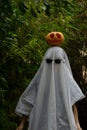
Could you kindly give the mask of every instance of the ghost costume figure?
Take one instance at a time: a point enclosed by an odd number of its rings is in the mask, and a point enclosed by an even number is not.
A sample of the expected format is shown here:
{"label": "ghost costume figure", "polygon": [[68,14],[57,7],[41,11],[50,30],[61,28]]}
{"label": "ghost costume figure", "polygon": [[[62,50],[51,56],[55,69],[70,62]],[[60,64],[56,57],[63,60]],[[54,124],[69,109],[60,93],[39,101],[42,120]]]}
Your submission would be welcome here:
{"label": "ghost costume figure", "polygon": [[29,125],[28,130],[77,130],[77,126],[76,126],[74,117],[72,109],[72,107],[75,103],[85,97],[84,96],[84,95],[75,81],[72,75],[72,73],[69,62],[67,56],[65,52],[62,48],[58,47],[52,47],[48,49],[44,57],[40,67],[38,71],[34,77],[29,85],[21,96],[15,110],[18,115],[22,117],[23,115],[27,115],[25,116],[29,117]]}

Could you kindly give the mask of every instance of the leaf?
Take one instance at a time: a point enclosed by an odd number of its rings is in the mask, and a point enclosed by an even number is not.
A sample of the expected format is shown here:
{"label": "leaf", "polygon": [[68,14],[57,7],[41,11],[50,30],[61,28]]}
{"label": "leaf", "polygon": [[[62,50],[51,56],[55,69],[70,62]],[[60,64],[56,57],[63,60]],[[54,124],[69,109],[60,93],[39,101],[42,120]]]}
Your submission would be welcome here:
{"label": "leaf", "polygon": [[47,0],[44,0],[44,5],[48,8],[50,9],[50,5],[45,1]]}
{"label": "leaf", "polygon": [[37,17],[37,15],[32,6],[31,7],[30,11],[33,16],[36,17]]}
{"label": "leaf", "polygon": [[26,7],[22,1],[19,1],[18,4],[18,6],[20,10],[22,13],[26,13],[26,8],[24,7]]}
{"label": "leaf", "polygon": [[46,8],[45,13],[47,16],[50,16],[50,13],[49,8]]}
{"label": "leaf", "polygon": [[38,1],[40,0],[35,0],[36,3],[40,2]]}
{"label": "leaf", "polygon": [[41,13],[37,6],[36,5],[37,12],[40,13]]}
{"label": "leaf", "polygon": [[50,5],[44,0],[44,4],[46,7],[45,14],[48,16],[50,16]]}
{"label": "leaf", "polygon": [[79,31],[79,29],[72,25],[68,24],[68,27],[77,31]]}

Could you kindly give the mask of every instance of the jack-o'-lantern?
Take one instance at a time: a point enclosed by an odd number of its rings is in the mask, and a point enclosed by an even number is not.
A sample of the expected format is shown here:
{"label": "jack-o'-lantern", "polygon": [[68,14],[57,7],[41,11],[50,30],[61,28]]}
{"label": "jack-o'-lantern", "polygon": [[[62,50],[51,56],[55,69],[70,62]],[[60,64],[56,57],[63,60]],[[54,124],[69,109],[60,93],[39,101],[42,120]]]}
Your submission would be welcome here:
{"label": "jack-o'-lantern", "polygon": [[57,46],[64,42],[64,35],[60,32],[51,32],[47,34],[46,37],[46,41],[47,41],[49,45],[53,46]]}

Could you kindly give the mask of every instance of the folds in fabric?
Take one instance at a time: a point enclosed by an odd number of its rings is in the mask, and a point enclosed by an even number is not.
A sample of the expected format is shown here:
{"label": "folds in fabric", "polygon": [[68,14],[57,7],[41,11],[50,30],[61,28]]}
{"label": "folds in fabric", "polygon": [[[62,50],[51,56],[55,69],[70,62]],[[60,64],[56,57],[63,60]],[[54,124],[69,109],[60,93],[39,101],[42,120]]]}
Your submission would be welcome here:
{"label": "folds in fabric", "polygon": [[[24,115],[23,114],[28,116],[30,112],[30,117],[29,126],[28,130],[73,130],[77,130],[75,123],[75,122],[72,109],[72,105],[83,98],[84,98],[84,95],[76,82],[73,77],[69,62],[67,55],[63,49],[59,47],[53,47],[49,49],[48,49],[44,57],[40,67],[38,71],[24,92],[21,96],[18,103],[16,107],[16,113],[20,116]],[[46,62],[47,59],[51,59],[51,62],[49,63]],[[55,60],[60,60],[60,63],[56,63]]]}

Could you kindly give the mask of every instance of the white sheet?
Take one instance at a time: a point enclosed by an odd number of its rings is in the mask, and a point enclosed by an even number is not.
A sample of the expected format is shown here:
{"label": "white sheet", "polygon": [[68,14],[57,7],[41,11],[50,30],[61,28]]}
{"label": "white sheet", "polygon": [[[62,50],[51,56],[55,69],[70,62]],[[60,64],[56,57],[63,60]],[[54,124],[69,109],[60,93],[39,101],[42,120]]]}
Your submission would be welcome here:
{"label": "white sheet", "polygon": [[[15,112],[20,116],[24,115],[22,114],[29,116],[29,112],[30,113],[29,124],[28,130],[77,130],[72,110],[72,105],[83,98],[84,98],[84,95],[79,87],[75,81],[72,75],[72,73],[67,55],[63,49],[59,47],[52,47],[48,49],[44,57],[40,67],[38,71],[34,77],[29,85],[21,96],[17,105],[16,108]],[[55,63],[55,59],[59,59],[61,61],[59,64]],[[47,63],[46,60],[47,59],[51,59],[52,61],[51,63]]]}

